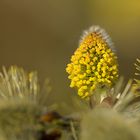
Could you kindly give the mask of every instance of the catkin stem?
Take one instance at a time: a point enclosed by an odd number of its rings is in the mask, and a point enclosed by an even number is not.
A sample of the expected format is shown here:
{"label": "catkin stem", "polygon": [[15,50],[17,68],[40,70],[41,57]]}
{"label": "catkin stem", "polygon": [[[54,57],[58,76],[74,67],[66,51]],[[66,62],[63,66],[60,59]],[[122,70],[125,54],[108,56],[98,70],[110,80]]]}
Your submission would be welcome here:
{"label": "catkin stem", "polygon": [[89,99],[89,105],[91,109],[93,109],[95,105],[96,104],[93,96],[90,96]]}

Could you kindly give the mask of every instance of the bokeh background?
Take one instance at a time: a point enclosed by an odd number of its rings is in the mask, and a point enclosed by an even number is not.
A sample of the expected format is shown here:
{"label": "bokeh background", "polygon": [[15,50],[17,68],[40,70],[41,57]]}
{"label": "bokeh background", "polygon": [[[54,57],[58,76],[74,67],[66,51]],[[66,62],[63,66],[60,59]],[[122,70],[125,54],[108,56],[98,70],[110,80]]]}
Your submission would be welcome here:
{"label": "bokeh background", "polygon": [[52,99],[50,98],[49,102],[55,101],[60,102],[67,102],[71,104],[70,95],[77,92],[69,88],[70,81],[67,79],[67,75],[65,71],[66,64],[70,61],[70,58],[74,51],[78,46],[79,39],[83,31],[93,24],[103,26],[110,35],[115,44],[117,51],[119,60],[120,70],[120,74],[126,77],[133,77],[134,72],[134,68],[133,64],[136,58],[140,56],[140,0],[71,0],[0,0],[0,66],[4,65],[7,67],[14,64],[24,67],[27,71],[33,70],[37,70],[39,75],[40,83],[43,83],[43,80],[47,77],[51,79],[52,91]]}

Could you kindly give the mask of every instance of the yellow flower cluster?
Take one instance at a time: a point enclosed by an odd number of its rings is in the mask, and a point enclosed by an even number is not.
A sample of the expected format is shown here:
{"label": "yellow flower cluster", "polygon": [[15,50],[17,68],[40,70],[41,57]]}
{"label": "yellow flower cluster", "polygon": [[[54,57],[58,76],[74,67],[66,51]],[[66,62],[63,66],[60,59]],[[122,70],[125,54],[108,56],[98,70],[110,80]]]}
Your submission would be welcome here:
{"label": "yellow flower cluster", "polygon": [[72,80],[71,81],[70,87],[77,87],[78,91],[78,95],[82,97],[82,98],[86,98],[92,95],[94,90],[98,87],[100,87],[104,86],[109,87],[113,85],[116,80],[118,76],[118,69],[117,58],[115,54],[111,49],[109,45],[105,39],[103,37],[101,33],[91,32],[86,35],[81,42],[79,47],[71,58],[71,63],[67,65],[66,71],[68,72],[69,76],[68,78]]}

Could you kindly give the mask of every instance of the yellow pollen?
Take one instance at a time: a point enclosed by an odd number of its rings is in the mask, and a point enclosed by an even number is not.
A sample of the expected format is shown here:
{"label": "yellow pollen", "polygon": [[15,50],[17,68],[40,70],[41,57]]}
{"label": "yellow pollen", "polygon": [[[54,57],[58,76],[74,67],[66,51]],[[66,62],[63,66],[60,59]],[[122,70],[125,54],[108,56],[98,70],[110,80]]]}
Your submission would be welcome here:
{"label": "yellow pollen", "polygon": [[77,49],[74,54],[71,58],[71,61],[69,65],[68,63],[66,70],[69,75],[69,77],[67,78],[71,79],[71,82],[70,87],[76,87],[78,90],[78,95],[82,97],[82,98],[86,98],[94,94],[95,89],[101,85],[108,86],[108,87],[114,84],[117,79],[118,75],[118,70],[117,57],[113,51],[111,50],[109,44],[101,37],[103,36],[98,36],[97,34],[93,32],[94,33],[90,33],[86,36],[84,38]]}

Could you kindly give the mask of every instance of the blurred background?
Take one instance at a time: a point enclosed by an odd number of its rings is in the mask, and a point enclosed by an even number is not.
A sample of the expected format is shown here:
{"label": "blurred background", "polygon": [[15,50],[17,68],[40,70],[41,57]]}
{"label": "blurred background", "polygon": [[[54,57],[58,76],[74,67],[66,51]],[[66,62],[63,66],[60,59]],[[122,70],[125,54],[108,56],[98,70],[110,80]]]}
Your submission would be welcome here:
{"label": "blurred background", "polygon": [[50,78],[52,87],[52,99],[50,98],[49,102],[55,101],[60,102],[66,102],[71,103],[70,96],[76,92],[75,90],[69,88],[70,81],[67,78],[67,74],[65,71],[66,64],[70,62],[70,58],[74,51],[78,46],[79,39],[83,31],[88,28],[92,25],[99,25],[104,28],[110,35],[116,47],[118,55],[120,68],[120,74],[126,77],[133,77],[134,72],[134,68],[133,64],[136,58],[140,57],[140,25],[140,0],[134,0],[132,1],[128,0],[0,0],[0,68],[4,65],[7,67],[11,65],[16,65],[24,67],[28,71],[37,70],[41,84],[46,77]]}

